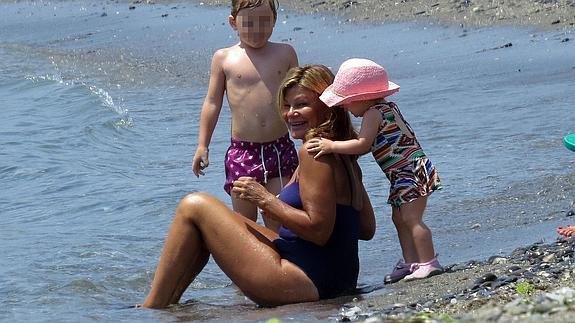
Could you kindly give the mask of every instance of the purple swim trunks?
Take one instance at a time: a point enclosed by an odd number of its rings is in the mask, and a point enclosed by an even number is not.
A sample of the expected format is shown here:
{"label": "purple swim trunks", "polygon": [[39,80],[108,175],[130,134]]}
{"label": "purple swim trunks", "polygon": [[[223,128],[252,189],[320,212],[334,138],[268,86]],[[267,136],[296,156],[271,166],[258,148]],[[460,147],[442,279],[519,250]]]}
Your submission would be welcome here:
{"label": "purple swim trunks", "polygon": [[234,181],[240,177],[244,176],[253,177],[264,186],[269,179],[279,177],[291,177],[298,165],[297,153],[295,147],[288,134],[270,142],[260,143],[256,143],[231,139],[231,144],[227,151],[224,163],[225,164],[226,180],[224,188],[229,195]]}

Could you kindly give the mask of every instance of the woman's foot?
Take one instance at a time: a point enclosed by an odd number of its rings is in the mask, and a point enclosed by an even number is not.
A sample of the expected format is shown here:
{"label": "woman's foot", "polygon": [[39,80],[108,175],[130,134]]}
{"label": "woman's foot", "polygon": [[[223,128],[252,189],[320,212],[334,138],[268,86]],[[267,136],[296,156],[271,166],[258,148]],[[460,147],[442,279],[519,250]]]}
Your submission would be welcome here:
{"label": "woman's foot", "polygon": [[569,225],[565,226],[562,226],[557,228],[556,231],[561,235],[567,237],[575,236],[575,225]]}

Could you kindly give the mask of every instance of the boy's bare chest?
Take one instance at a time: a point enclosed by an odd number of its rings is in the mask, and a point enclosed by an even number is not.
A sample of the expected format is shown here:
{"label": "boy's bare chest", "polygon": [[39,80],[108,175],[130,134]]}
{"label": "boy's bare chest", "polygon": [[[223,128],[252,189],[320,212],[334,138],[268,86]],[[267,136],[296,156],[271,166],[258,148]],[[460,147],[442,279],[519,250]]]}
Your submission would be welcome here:
{"label": "boy's bare chest", "polygon": [[275,60],[270,58],[255,60],[251,60],[246,57],[244,58],[235,60],[226,66],[225,71],[227,80],[236,84],[241,84],[245,86],[249,86],[254,84],[263,83],[270,85],[277,85],[282,79],[287,71],[288,67],[287,64],[283,64],[276,59]]}

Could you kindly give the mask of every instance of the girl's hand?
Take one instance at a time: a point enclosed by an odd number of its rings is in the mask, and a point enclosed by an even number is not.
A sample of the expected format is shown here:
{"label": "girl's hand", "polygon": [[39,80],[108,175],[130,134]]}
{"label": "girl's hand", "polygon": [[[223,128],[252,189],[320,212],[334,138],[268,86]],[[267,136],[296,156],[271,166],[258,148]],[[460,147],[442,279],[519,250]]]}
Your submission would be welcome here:
{"label": "girl's hand", "polygon": [[233,182],[232,193],[236,195],[239,199],[245,200],[252,203],[258,207],[264,200],[275,197],[268,191],[267,191],[265,187],[258,183],[254,178],[250,177],[241,177]]}
{"label": "girl's hand", "polygon": [[333,148],[334,142],[328,139],[322,138],[314,138],[306,142],[306,148],[308,153],[315,154],[313,159],[316,159],[323,155],[329,154],[333,152]]}

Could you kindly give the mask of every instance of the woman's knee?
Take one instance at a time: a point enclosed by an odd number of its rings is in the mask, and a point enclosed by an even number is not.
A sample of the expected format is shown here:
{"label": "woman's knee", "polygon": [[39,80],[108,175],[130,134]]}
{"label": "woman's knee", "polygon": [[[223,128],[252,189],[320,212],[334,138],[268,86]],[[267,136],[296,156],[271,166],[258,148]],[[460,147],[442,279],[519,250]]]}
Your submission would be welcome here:
{"label": "woman's knee", "polygon": [[177,208],[176,216],[183,217],[188,220],[192,220],[202,216],[209,210],[209,206],[213,204],[214,197],[204,193],[191,193],[182,198]]}

